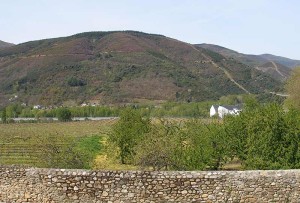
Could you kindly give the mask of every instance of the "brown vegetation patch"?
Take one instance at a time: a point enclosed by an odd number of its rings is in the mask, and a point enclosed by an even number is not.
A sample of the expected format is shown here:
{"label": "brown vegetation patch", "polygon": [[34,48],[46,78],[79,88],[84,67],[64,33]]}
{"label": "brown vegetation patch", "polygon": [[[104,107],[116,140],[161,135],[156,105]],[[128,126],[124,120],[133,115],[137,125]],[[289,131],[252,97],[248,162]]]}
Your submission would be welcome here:
{"label": "brown vegetation patch", "polygon": [[133,98],[148,99],[153,99],[160,100],[158,99],[167,100],[174,100],[175,98],[176,91],[177,91],[181,90],[175,85],[171,79],[165,78],[137,78],[135,79],[122,81],[120,85],[120,91],[126,93],[129,97]]}

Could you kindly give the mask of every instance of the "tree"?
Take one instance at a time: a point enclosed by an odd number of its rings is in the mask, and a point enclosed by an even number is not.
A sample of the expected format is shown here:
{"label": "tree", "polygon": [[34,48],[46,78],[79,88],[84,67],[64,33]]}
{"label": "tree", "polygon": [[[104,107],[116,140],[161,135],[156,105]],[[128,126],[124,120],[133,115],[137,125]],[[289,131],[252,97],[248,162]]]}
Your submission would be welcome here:
{"label": "tree", "polygon": [[62,122],[70,121],[71,119],[71,111],[69,109],[65,108],[59,108],[57,111],[57,117],[59,121],[64,121]]}
{"label": "tree", "polygon": [[6,107],[6,114],[7,118],[17,118],[20,114],[22,110],[22,106],[18,104],[12,104]]}
{"label": "tree", "polygon": [[143,168],[149,167],[155,170],[162,170],[160,169],[169,170],[200,170],[211,169],[218,170],[226,160],[226,140],[220,124],[215,123],[205,124],[197,120],[190,121],[183,123],[176,123],[163,120],[160,124],[152,125],[150,132],[146,134],[145,138],[137,145],[136,152],[135,163]]}
{"label": "tree", "polygon": [[284,111],[281,105],[275,104],[268,104],[266,105],[260,105],[252,109],[245,109],[239,116],[233,117],[226,117],[224,121],[224,126],[225,132],[229,138],[227,143],[230,147],[231,157],[236,156],[241,160],[244,167],[248,169],[276,169],[299,168],[300,156],[300,136],[299,138],[300,130],[300,114],[297,110]]}
{"label": "tree", "polygon": [[150,122],[149,118],[143,119],[139,111],[128,108],[121,113],[120,118],[117,123],[113,126],[113,130],[112,134],[109,139],[109,142],[116,145],[119,149],[119,156],[122,164],[129,164],[133,163],[133,158],[135,154],[134,149],[138,142],[144,138],[144,134],[149,131]]}
{"label": "tree", "polygon": [[183,149],[177,148],[176,158],[180,153],[182,158],[179,160],[182,161],[181,165],[184,166],[184,170],[203,170],[207,169],[214,170],[218,170],[226,162],[227,154],[227,140],[223,131],[223,127],[218,122],[204,123],[198,120],[193,120],[195,121],[190,121],[185,124],[186,126],[184,132],[183,132],[185,136],[184,141],[184,145]]}
{"label": "tree", "polygon": [[178,125],[165,121],[161,121],[161,123],[154,125],[152,125],[150,130],[144,137],[136,146],[134,150],[135,150],[135,164],[141,167],[141,168],[145,168],[149,167],[154,170],[158,170],[165,169],[163,170],[183,168],[179,165],[178,160],[182,157],[176,157],[176,152],[179,147],[180,149],[182,145],[181,138],[181,132]]}
{"label": "tree", "polygon": [[291,76],[287,82],[286,86],[286,90],[289,96],[286,100],[285,103],[286,106],[295,108],[300,109],[300,72],[300,67],[294,69]]}
{"label": "tree", "polygon": [[6,108],[4,108],[2,112],[1,118],[2,122],[2,123],[6,123],[7,119],[6,112]]}

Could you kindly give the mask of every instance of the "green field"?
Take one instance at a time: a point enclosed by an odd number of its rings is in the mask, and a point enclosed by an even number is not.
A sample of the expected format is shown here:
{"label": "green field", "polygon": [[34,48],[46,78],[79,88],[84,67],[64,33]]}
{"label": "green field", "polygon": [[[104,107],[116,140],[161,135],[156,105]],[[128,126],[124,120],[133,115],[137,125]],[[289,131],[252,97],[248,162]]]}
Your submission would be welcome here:
{"label": "green field", "polygon": [[44,150],[43,145],[50,145],[54,143],[57,145],[66,146],[71,142],[78,141],[76,147],[79,149],[87,148],[95,142],[95,136],[106,136],[110,129],[110,126],[116,121],[110,120],[103,121],[95,121],[73,122],[35,123],[24,123],[4,124],[0,124],[0,164],[8,165],[9,164],[37,166],[43,166],[41,158],[41,154]]}

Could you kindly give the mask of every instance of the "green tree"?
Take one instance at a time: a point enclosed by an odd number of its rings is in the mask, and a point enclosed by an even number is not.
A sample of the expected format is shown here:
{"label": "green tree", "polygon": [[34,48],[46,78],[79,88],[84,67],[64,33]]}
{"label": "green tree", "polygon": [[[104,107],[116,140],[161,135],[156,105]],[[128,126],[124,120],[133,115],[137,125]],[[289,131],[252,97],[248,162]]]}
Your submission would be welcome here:
{"label": "green tree", "polygon": [[295,108],[300,109],[300,72],[300,67],[294,69],[292,74],[286,84],[286,90],[289,96],[286,100],[285,103],[286,106]]}
{"label": "green tree", "polygon": [[258,107],[251,109],[246,109],[238,116],[225,118],[224,123],[225,134],[232,139],[228,139],[228,144],[230,147],[231,156],[236,156],[241,160],[244,167],[248,169],[276,169],[297,168],[299,167],[300,157],[299,143],[300,139],[299,135],[300,133],[300,113],[294,109],[287,112],[283,110],[282,106],[275,104],[259,105]]}
{"label": "green tree", "polygon": [[22,110],[22,106],[18,104],[12,104],[6,107],[6,114],[7,118],[17,118],[20,114]]}
{"label": "green tree", "polygon": [[184,132],[185,136],[184,143],[184,148],[181,149],[177,148],[176,158],[180,153],[182,157],[181,160],[185,170],[201,170],[205,169],[216,170],[222,167],[222,165],[226,162],[227,152],[226,138],[221,125],[217,122],[208,123],[204,123],[198,120],[196,120],[187,122]]}
{"label": "green tree", "polygon": [[64,121],[62,122],[70,121],[71,119],[71,111],[67,108],[61,108],[57,109],[57,117],[59,121]]}
{"label": "green tree", "polygon": [[139,111],[128,108],[121,113],[120,118],[117,123],[113,126],[113,130],[112,134],[109,139],[111,143],[116,145],[119,149],[119,156],[122,164],[132,164],[135,153],[134,149],[138,142],[143,139],[145,134],[149,131],[150,122],[149,118],[143,119],[139,112]]}
{"label": "green tree", "polygon": [[144,137],[136,146],[134,150],[135,150],[135,164],[142,168],[146,168],[150,167],[154,170],[158,170],[165,169],[163,170],[183,168],[179,165],[178,160],[182,157],[176,157],[177,148],[181,148],[183,144],[180,139],[182,135],[179,126],[176,124],[165,121],[161,121],[161,123],[155,125],[151,125],[151,129]]}
{"label": "green tree", "polygon": [[136,164],[142,167],[149,167],[155,170],[162,170],[160,169],[169,170],[200,170],[211,169],[218,170],[226,160],[226,140],[222,131],[221,125],[217,123],[205,124],[197,120],[190,121],[183,123],[168,122],[164,120],[160,123],[152,126],[151,130],[140,143],[138,143],[136,150]]}
{"label": "green tree", "polygon": [[1,118],[2,122],[2,123],[6,123],[7,122],[6,109],[5,107],[2,112]]}

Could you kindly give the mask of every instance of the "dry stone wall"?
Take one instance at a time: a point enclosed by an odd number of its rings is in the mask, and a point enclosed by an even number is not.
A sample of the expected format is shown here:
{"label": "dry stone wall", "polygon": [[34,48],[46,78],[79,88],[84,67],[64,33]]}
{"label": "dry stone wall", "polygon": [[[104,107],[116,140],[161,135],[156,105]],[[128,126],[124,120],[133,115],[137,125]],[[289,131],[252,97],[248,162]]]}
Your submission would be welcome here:
{"label": "dry stone wall", "polygon": [[153,203],[160,202],[300,202],[300,170],[257,171],[238,171],[178,172],[119,171],[100,171],[78,170],[25,168],[15,167],[6,167],[2,166],[0,169],[0,202],[83,202],[87,203],[92,202],[118,203],[145,202]]}

